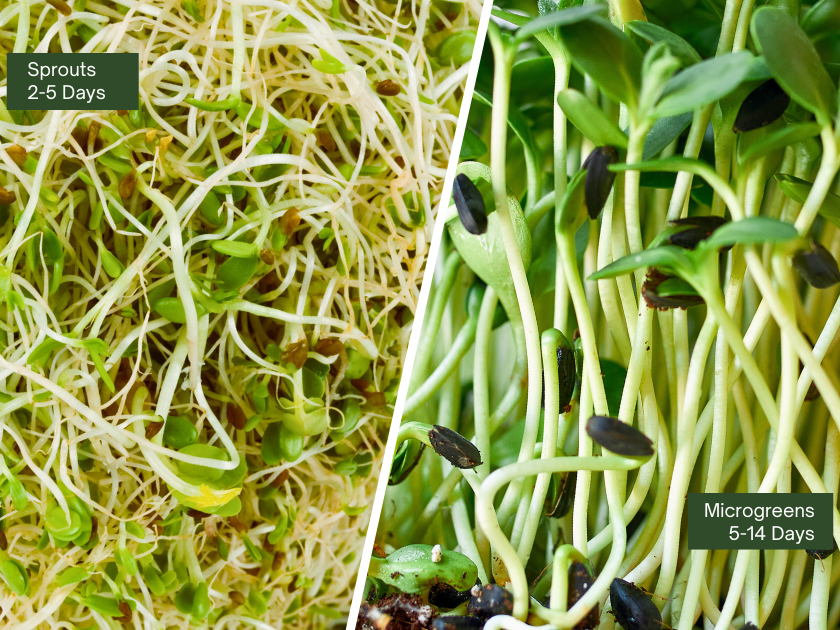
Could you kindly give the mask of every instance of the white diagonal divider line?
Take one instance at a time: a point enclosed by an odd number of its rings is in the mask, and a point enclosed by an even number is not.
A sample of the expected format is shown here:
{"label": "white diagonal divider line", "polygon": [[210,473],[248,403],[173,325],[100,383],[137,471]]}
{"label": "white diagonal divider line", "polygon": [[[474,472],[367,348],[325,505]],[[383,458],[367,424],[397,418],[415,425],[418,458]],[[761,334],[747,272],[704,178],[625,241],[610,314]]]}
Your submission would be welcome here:
{"label": "white diagonal divider line", "polygon": [[[436,222],[418,303],[417,313],[410,338],[393,417],[382,461],[383,465],[374,499],[371,515],[348,619],[347,630],[354,630],[364,593],[365,580],[380,518],[403,411],[426,312],[426,307],[431,289],[438,260],[444,224],[441,220]],[[443,204],[448,203],[457,166],[480,61],[493,4],[493,0],[485,0],[478,26],[474,51],[468,74],[452,147],[451,155],[436,216],[441,217]]]}

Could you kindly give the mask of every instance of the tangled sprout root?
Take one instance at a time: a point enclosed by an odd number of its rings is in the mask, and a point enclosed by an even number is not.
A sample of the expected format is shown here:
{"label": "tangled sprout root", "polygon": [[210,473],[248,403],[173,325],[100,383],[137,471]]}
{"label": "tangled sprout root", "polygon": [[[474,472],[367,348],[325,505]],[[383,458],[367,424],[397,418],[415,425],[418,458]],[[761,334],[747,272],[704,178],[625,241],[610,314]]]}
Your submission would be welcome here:
{"label": "tangled sprout root", "polygon": [[0,43],[10,52],[131,52],[140,55],[139,108],[127,111],[9,111],[0,99],[0,345],[0,460],[2,512],[0,609],[5,627],[186,627],[205,622],[216,628],[298,628],[339,622],[348,605],[384,434],[390,419],[432,229],[431,220],[448,157],[479,5],[375,0],[320,2],[189,0],[23,2],[0,5]]}

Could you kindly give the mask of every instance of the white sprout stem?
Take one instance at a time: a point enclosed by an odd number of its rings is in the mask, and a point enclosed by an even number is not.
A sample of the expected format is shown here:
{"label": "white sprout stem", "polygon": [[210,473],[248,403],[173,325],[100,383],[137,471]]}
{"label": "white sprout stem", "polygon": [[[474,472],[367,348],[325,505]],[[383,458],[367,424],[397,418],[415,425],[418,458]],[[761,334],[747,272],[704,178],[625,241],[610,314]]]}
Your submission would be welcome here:
{"label": "white sprout stem", "polygon": [[171,255],[179,298],[184,308],[186,323],[186,338],[190,363],[190,382],[192,387],[196,387],[199,379],[200,362],[198,356],[198,320],[196,304],[192,294],[192,284],[185,261],[180,221],[172,204],[168,198],[157,190],[150,188],[142,177],[137,177],[137,189],[161,209],[167,224]]}
{"label": "white sprout stem", "polygon": [[354,339],[358,340],[371,358],[378,356],[379,352],[374,342],[357,328],[342,321],[334,318],[297,315],[292,313],[285,312],[275,308],[260,305],[242,300],[232,300],[222,305],[225,310],[245,312],[289,323],[299,324],[320,325],[326,327],[341,328],[343,333]]}

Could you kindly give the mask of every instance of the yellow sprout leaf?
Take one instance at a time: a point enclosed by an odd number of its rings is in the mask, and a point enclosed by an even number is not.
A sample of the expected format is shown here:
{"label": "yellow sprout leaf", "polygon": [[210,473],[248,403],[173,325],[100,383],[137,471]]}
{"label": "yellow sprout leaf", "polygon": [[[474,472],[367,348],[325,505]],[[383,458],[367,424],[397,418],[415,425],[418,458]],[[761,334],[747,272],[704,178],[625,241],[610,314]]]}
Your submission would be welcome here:
{"label": "yellow sprout leaf", "polygon": [[216,491],[204,484],[199,485],[199,494],[194,496],[188,497],[189,501],[194,504],[195,509],[207,508],[220,506],[225,504],[240,494],[242,488],[237,488],[221,491]]}

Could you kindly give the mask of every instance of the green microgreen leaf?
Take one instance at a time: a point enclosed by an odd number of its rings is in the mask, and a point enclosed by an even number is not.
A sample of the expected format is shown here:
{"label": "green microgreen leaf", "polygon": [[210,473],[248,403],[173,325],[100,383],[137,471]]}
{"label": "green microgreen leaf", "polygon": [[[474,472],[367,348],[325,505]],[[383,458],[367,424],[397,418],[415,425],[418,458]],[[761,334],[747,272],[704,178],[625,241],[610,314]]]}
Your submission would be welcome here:
{"label": "green microgreen leaf", "polygon": [[110,278],[115,279],[121,275],[125,269],[125,267],[119,259],[108,250],[102,247],[99,252],[102,260],[102,266],[104,271]]}
{"label": "green microgreen leaf", "polygon": [[569,182],[563,198],[560,203],[559,212],[556,216],[556,225],[559,232],[565,234],[575,233],[587,216],[584,201],[584,189],[586,173],[586,169],[580,169],[572,178]]}
{"label": "green microgreen leaf", "polygon": [[283,424],[275,421],[267,426],[262,438],[261,447],[261,457],[267,466],[274,466],[280,463],[283,458],[280,446],[280,430]]}
{"label": "green microgreen leaf", "polygon": [[658,267],[679,274],[692,268],[690,260],[684,249],[673,246],[664,246],[645,250],[624,256],[589,276],[588,280],[598,280],[612,278],[629,273],[637,269],[651,267]]}
{"label": "green microgreen leaf", "polygon": [[185,100],[186,103],[201,110],[214,112],[219,111],[226,111],[234,108],[238,103],[238,99],[231,97],[230,98],[214,102],[206,102],[188,96]]}
{"label": "green microgreen leaf", "polygon": [[199,8],[197,0],[181,0],[181,6],[196,22],[200,23],[204,23],[204,18]]}
{"label": "green microgreen leaf", "polygon": [[136,562],[132,554],[127,549],[121,548],[115,549],[115,559],[118,565],[124,568],[126,574],[132,576],[137,574],[137,567]]}
{"label": "green microgreen leaf", "polygon": [[254,562],[259,562],[262,560],[262,553],[253,542],[247,535],[243,535],[242,539],[245,546],[248,554]]}
{"label": "green microgreen leaf", "polygon": [[267,610],[267,601],[264,595],[255,588],[252,588],[248,594],[248,604],[257,615],[257,616],[261,616],[265,614]]}
{"label": "green microgreen leaf", "polygon": [[641,87],[642,56],[640,51],[628,36],[607,21],[597,17],[559,26],[559,36],[571,56],[572,62],[578,70],[590,76],[595,82],[610,98],[628,104],[632,109],[636,105]]}
{"label": "green microgreen leaf", "polygon": [[450,35],[441,43],[436,52],[438,60],[442,65],[449,65],[460,66],[468,62],[472,57],[476,42],[476,31],[472,29],[467,29],[456,32]]}
{"label": "green microgreen leaf", "polygon": [[701,55],[684,39],[675,33],[665,28],[644,20],[634,20],[626,23],[625,28],[653,44],[664,41],[672,55],[679,59],[684,68],[703,61]]}
{"label": "green microgreen leaf", "polygon": [[321,60],[316,59],[312,61],[312,66],[321,72],[329,74],[340,74],[347,71],[347,67],[336,58],[322,48],[320,51]]}
{"label": "green microgreen leaf", "polygon": [[513,24],[521,27],[528,23],[533,18],[523,15],[510,12],[495,6],[492,9],[492,15],[496,17],[507,21]]}
{"label": "green microgreen leaf", "polygon": [[830,34],[840,29],[840,9],[836,0],[820,0],[814,3],[801,19],[801,27],[808,35],[816,40],[822,36]]}
{"label": "green microgreen leaf", "polygon": [[[780,189],[786,195],[799,203],[805,203],[813,185],[812,183],[788,174],[776,174],[776,178]],[[826,194],[823,202],[819,210],[819,215],[823,217],[834,225],[840,228],[840,196],[829,191]]]}
{"label": "green microgreen leaf", "polygon": [[739,167],[743,168],[751,162],[779,149],[795,144],[819,135],[821,127],[815,123],[801,123],[799,124],[789,125],[769,133],[758,141],[751,143],[743,154],[739,153],[738,159]]}
{"label": "green microgreen leaf", "polygon": [[424,544],[413,544],[401,548],[388,555],[384,560],[372,558],[369,574],[374,577],[406,593],[412,594],[421,592],[436,582],[444,582],[458,590],[467,590],[475,584],[478,575],[475,564],[467,557],[462,554],[448,550],[442,550],[440,560],[436,562],[431,559],[432,546]]}
{"label": "green microgreen leaf", "polygon": [[81,529],[81,520],[79,514],[72,510],[66,513],[61,507],[57,506],[47,511],[45,518],[45,525],[51,536],[58,540],[70,540],[74,539]]}
{"label": "green microgreen leaf", "polygon": [[752,64],[753,56],[747,51],[722,55],[693,65],[674,76],[669,80],[654,110],[656,117],[673,116],[694,111],[718,100],[728,94],[744,81]]}
{"label": "green microgreen leaf", "polygon": [[571,24],[606,13],[603,6],[597,5],[589,5],[557,10],[543,14],[539,17],[529,20],[515,32],[514,43],[518,44],[530,37],[542,31],[549,30],[555,30],[558,26]]}
{"label": "green microgreen leaf", "polygon": [[56,340],[51,337],[48,337],[31,351],[27,359],[27,365],[35,365],[39,363],[43,365],[53,352],[64,346],[63,342]]}
{"label": "green microgreen leaf", "polygon": [[177,610],[183,614],[192,614],[193,604],[195,600],[196,586],[192,583],[188,582],[179,589],[174,599],[174,602]]}
{"label": "green microgreen leaf", "polygon": [[479,136],[469,128],[466,128],[462,141],[460,156],[460,160],[475,160],[484,156],[487,152],[487,146]]}
{"label": "green microgreen leaf", "polygon": [[656,294],[663,297],[686,295],[698,295],[694,288],[688,283],[682,279],[674,277],[663,281],[656,287]]}
{"label": "green microgreen leaf", "polygon": [[[162,317],[176,324],[186,324],[186,314],[183,304],[179,298],[175,297],[164,297],[152,303],[152,308]],[[196,302],[195,305],[198,317],[202,317],[207,311],[200,302]]]}
{"label": "green microgreen leaf", "polygon": [[560,92],[557,97],[558,103],[572,124],[596,146],[613,146],[626,149],[628,138],[604,112],[579,91],[572,89],[567,89]]}
{"label": "green microgreen leaf", "polygon": [[816,49],[795,20],[785,12],[775,7],[761,7],[753,13],[751,23],[751,33],[769,68],[779,85],[798,103],[816,116],[821,126],[829,125],[837,106],[837,90],[828,74]]}
{"label": "green microgreen leaf", "polygon": [[791,240],[798,236],[798,232],[793,225],[770,217],[756,216],[726,223],[714,231],[711,236],[700,243],[699,247],[706,247],[716,249],[742,244],[746,245],[764,243],[779,243]]}
{"label": "green microgreen leaf", "polygon": [[[233,108],[241,119],[246,121],[248,125],[253,128],[261,128],[262,118],[265,114],[264,108],[253,106],[249,103],[239,101]],[[268,131],[279,131],[284,129],[284,125],[277,118],[269,115],[267,126]]]}

